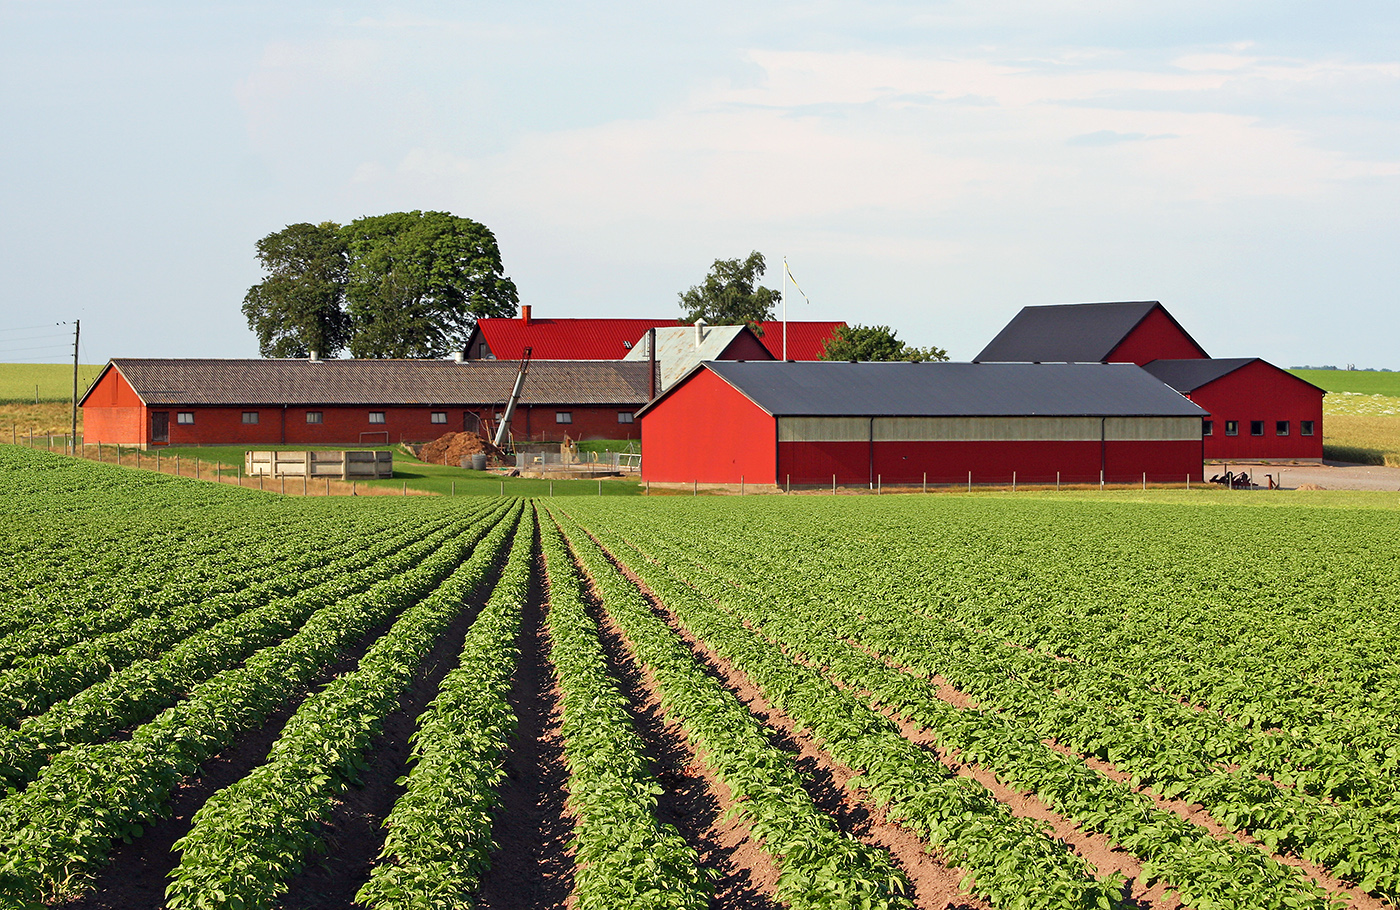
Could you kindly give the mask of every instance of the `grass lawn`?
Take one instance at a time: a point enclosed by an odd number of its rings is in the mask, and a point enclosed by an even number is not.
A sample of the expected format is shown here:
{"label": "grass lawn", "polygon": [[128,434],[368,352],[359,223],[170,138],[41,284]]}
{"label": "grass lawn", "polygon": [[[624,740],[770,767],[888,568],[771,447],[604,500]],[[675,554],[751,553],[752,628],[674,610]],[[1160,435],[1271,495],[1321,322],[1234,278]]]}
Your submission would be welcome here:
{"label": "grass lawn", "polygon": [[[36,404],[36,386],[38,402],[72,402],[72,392],[73,368],[71,364],[26,364],[0,363],[0,404],[17,403]],[[104,365],[78,365],[78,395],[82,396]]]}
{"label": "grass lawn", "polygon": [[1348,392],[1369,395],[1383,395],[1400,398],[1400,372],[1333,370],[1290,370],[1289,372],[1329,392]]}
{"label": "grass lawn", "polygon": [[[554,495],[583,495],[624,496],[641,494],[641,486],[637,481],[614,478],[596,480],[554,480],[503,477],[495,473],[424,463],[393,447],[395,473],[392,479],[358,481],[365,486],[402,489],[406,483],[408,490],[450,495],[467,495],[549,496],[552,488]],[[162,460],[178,457],[191,462],[196,459],[204,463],[216,463],[222,466],[221,472],[232,476],[244,463],[244,455],[250,448],[261,450],[272,448],[304,451],[308,449],[338,450],[346,447],[264,446],[209,446],[205,447],[170,447],[161,449]],[[357,447],[352,448],[384,450],[385,447]]]}

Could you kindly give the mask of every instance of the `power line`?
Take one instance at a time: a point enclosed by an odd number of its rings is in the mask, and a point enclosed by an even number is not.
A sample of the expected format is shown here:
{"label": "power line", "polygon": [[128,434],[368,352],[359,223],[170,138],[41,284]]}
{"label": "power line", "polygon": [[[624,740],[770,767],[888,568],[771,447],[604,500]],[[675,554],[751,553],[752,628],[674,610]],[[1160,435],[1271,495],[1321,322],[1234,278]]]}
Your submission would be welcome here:
{"label": "power line", "polygon": [[23,331],[27,331],[71,324],[66,322],[57,322],[21,327],[0,327],[0,332]]}
{"label": "power line", "polygon": [[6,354],[14,352],[39,351],[62,350],[67,346],[61,345],[46,345],[44,346],[35,346],[11,349],[0,349],[0,354]]}

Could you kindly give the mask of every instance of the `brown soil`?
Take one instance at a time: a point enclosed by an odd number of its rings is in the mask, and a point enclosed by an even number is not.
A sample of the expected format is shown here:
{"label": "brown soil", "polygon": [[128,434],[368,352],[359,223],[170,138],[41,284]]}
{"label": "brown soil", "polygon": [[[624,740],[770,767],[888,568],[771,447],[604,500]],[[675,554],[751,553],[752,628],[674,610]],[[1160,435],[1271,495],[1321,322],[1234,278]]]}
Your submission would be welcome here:
{"label": "brown soil", "polygon": [[772,896],[780,873],[770,857],[754,838],[747,824],[736,818],[724,819],[734,802],[731,791],[715,777],[705,757],[690,743],[683,730],[664,714],[654,676],[636,660],[634,647],[603,608],[600,596],[584,565],[575,558],[575,566],[585,580],[588,612],[597,625],[609,674],[619,683],[635,728],[643,740],[650,767],[664,791],[658,798],[658,820],[673,825],[697,853],[702,866],[715,872],[712,907],[721,910],[776,910]]}
{"label": "brown soil", "polygon": [[436,695],[443,678],[456,666],[465,637],[502,572],[507,553],[502,552],[446,631],[440,635],[419,666],[397,709],[388,716],[366,755],[369,767],[361,772],[361,783],[345,791],[337,801],[324,834],[328,852],[320,862],[313,862],[289,883],[289,890],[280,902],[282,907],[316,910],[351,906],[358,889],[367,879],[385,839],[383,822],[404,789],[397,781],[409,771],[410,738],[417,727],[417,720]]}
{"label": "brown soil", "polygon": [[91,889],[60,906],[66,910],[141,910],[165,907],[164,895],[169,876],[181,858],[173,848],[174,842],[189,832],[193,816],[214,793],[237,781],[265,762],[268,754],[289,718],[308,694],[329,680],[353,669],[375,641],[392,626],[392,618],[376,628],[337,661],[323,670],[306,690],[265,721],[262,727],[240,738],[237,743],[204,764],[197,774],[184,781],[171,796],[169,815],[146,826],[144,836],[127,843],[116,843],[107,865],[98,871]]}
{"label": "brown soil", "polygon": [[482,877],[475,903],[480,910],[526,910],[530,908],[564,908],[572,890],[574,862],[567,845],[573,829],[565,807],[567,777],[560,726],[560,695],[547,658],[548,642],[543,620],[547,605],[547,585],[542,556],[537,554],[529,597],[524,609],[518,644],[521,655],[509,700],[518,721],[517,732],[504,761],[507,778],[499,790],[500,802],[491,834],[497,848],[491,858],[491,867]]}
{"label": "brown soil", "polygon": [[424,445],[418,455],[423,462],[458,467],[463,457],[488,452],[488,446],[485,440],[476,433],[456,432],[447,434]]}
{"label": "brown soil", "polygon": [[645,583],[609,553],[609,558],[644,595],[655,613],[682,639],[695,656],[697,662],[720,680],[772,734],[775,743],[793,753],[803,782],[818,808],[830,814],[840,829],[867,844],[886,849],[911,882],[913,900],[917,907],[941,910],[982,910],[990,905],[965,891],[960,884],[965,872],[938,861],[915,835],[886,819],[882,810],[863,801],[861,792],[848,785],[856,773],[824,753],[806,733],[799,733],[793,720],[768,704],[753,682],[690,633]]}

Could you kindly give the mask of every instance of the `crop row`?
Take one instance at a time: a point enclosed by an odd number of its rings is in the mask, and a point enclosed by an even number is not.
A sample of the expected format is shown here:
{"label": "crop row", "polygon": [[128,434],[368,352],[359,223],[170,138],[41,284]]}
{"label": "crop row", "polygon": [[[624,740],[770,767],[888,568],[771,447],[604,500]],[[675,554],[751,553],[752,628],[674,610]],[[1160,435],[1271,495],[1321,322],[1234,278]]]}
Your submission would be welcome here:
{"label": "crop row", "polygon": [[730,791],[734,814],[744,820],[779,870],[776,897],[791,908],[854,907],[908,907],[908,882],[885,851],[867,846],[840,831],[829,816],[819,810],[803,785],[792,756],[771,744],[765,730],[741,702],[698,664],[694,653],[650,609],[636,588],[625,581],[586,535],[571,526],[569,542],[601,595],[603,607],[622,631],[630,647],[654,680],[663,709],[681,726],[701,759]]}
{"label": "crop row", "polygon": [[[1203,804],[1224,826],[1252,834],[1271,848],[1295,853],[1374,893],[1392,895],[1400,888],[1400,829],[1390,800],[1377,809],[1335,803],[1258,778],[1258,768],[1226,768],[1203,757],[1219,750],[1222,743],[1236,742],[1218,716],[1195,711],[1169,700],[1134,697],[1132,710],[1109,710],[1104,705],[1127,699],[1128,681],[1075,661],[1057,661],[991,640],[957,623],[932,618],[886,593],[873,592],[861,600],[858,623],[838,613],[820,613],[829,631],[851,638],[927,678],[938,674],[978,701],[982,710],[1006,713],[1037,739],[1052,738],[1065,747],[1109,761],[1165,795]],[[741,578],[752,603],[801,590],[809,600],[822,601],[830,591],[799,572],[775,585],[767,564],[740,564],[731,556],[720,554],[694,563],[699,571],[713,572],[720,565],[724,579]],[[1372,774],[1367,791],[1373,799],[1384,799],[1395,787],[1392,779]],[[667,559],[687,559],[685,548],[671,550]],[[735,531],[726,530],[726,552],[732,552]],[[779,556],[788,551],[776,541],[768,549]]]}
{"label": "crop row", "polygon": [[[136,620],[167,615],[181,607],[258,586],[265,596],[279,596],[294,590],[297,578],[348,558],[391,527],[386,515],[369,514],[352,526],[355,532],[339,536],[326,534],[326,515],[307,515],[298,523],[245,522],[226,533],[201,532],[202,547],[150,536],[144,540],[140,566],[84,565],[80,560],[66,568],[69,583],[45,599],[62,599],[61,609],[48,616],[35,616],[25,626],[0,640],[0,669],[16,668],[38,655],[47,654],[127,628]],[[70,551],[96,545],[91,541],[74,541]],[[139,535],[149,535],[151,528],[142,526]]]}
{"label": "crop row", "polygon": [[168,811],[168,798],[182,779],[197,772],[202,763],[258,727],[342,655],[375,629],[434,590],[492,527],[497,516],[488,516],[462,535],[446,540],[411,568],[314,614],[292,637],[254,654],[238,668],[223,671],[192,689],[186,698],[135,730],[128,739],[74,747],[57,755],[29,787],[0,801],[0,892],[24,900],[41,900],[77,890],[96,864],[106,857],[113,841],[141,836],[144,826]]}
{"label": "crop row", "polygon": [[[146,661],[166,655],[178,643],[196,635],[194,649],[208,649],[210,636],[198,637],[196,633],[247,614],[253,608],[291,598],[294,616],[345,592],[347,583],[353,592],[357,573],[367,573],[369,581],[382,576],[383,560],[408,544],[417,535],[409,533],[385,540],[361,540],[361,547],[346,553],[339,563],[323,566],[299,575],[290,572],[278,579],[186,604],[167,614],[147,617],[120,631],[93,638],[59,654],[39,657],[0,675],[0,723],[13,724],[21,718],[36,714],[136,661]],[[214,647],[218,648],[219,635],[212,635]]]}
{"label": "crop row", "polygon": [[403,782],[405,789],[384,822],[387,834],[378,860],[356,898],[358,904],[382,910],[431,910],[445,906],[466,906],[495,848],[490,832],[498,806],[497,790],[505,778],[503,755],[517,722],[508,698],[520,654],[516,643],[533,567],[535,522],[532,508],[515,534],[504,572],[465,638],[457,667],[442,680],[437,696],[419,718],[413,738],[412,769]]}
{"label": "crop row", "polygon": [[174,844],[182,856],[166,891],[169,910],[232,906],[253,910],[268,908],[287,888],[287,882],[303,868],[307,856],[321,843],[320,830],[330,819],[333,799],[349,785],[358,781],[366,750],[399,700],[432,644],[465,608],[474,591],[489,575],[519,521],[520,505],[496,523],[468,558],[425,598],[405,610],[386,633],[375,642],[356,667],[304,701],[288,721],[265,763],[238,781],[213,795],[195,815],[190,831]]}
{"label": "crop row", "polygon": [[[853,690],[864,693],[872,707],[896,710],[933,733],[944,748],[957,751],[962,760],[987,767],[1008,785],[1034,793],[1048,805],[1088,831],[1101,833],[1142,859],[1145,879],[1165,881],[1192,906],[1247,908],[1327,907],[1325,895],[1295,872],[1247,845],[1216,839],[1172,813],[1156,808],[1151,799],[1042,744],[1040,735],[1004,717],[975,710],[959,710],[940,699],[937,685],[901,672],[848,642],[870,623],[866,610],[855,623],[847,611],[813,599],[799,584],[786,586],[781,606],[773,604],[773,592],[760,584],[734,583],[735,574],[711,575],[698,562],[670,563],[679,553],[667,548],[658,554],[728,608]],[[998,674],[985,680],[1015,687],[1017,680]]]}
{"label": "crop row", "polygon": [[568,805],[575,818],[573,846],[576,864],[573,899],[579,910],[610,910],[617,907],[670,908],[700,910],[708,906],[708,883],[695,852],[672,826],[657,821],[657,796],[662,790],[649,768],[643,744],[626,709],[626,699],[609,674],[596,627],[582,600],[582,581],[553,522],[545,522],[540,533],[549,577],[549,611],[547,617],[552,662],[561,695],[564,754],[569,773]]}
{"label": "crop row", "polygon": [[0,729],[0,774],[8,785],[20,786],[31,780],[54,754],[75,744],[98,742],[133,724],[141,723],[173,703],[194,686],[296,631],[315,611],[333,608],[336,603],[366,590],[376,582],[414,565],[441,543],[471,526],[472,519],[465,519],[409,544],[402,540],[385,541],[363,552],[373,559],[361,571],[332,576],[295,596],[268,601],[189,637],[158,657],[133,663],[47,711],[24,720],[17,730]]}
{"label": "crop row", "polygon": [[907,740],[889,719],[810,668],[792,661],[777,645],[747,629],[737,618],[701,596],[665,568],[647,560],[618,537],[597,530],[613,552],[646,582],[694,635],[748,677],[772,703],[814,736],[821,748],[858,773],[860,784],[889,817],[910,829],[952,864],[967,870],[972,889],[998,906],[1026,906],[1033,897],[1038,907],[1110,907],[1116,899],[1123,880],[1114,874],[1097,881],[1092,866],[1048,836],[1041,824],[1014,816],[980,785],[958,777],[935,757]]}

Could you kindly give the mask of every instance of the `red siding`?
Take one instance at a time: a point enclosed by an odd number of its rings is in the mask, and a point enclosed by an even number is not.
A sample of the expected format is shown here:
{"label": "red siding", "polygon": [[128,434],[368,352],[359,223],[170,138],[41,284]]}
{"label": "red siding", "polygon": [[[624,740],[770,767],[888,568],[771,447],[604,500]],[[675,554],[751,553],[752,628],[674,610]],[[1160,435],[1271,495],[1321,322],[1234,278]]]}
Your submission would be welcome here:
{"label": "red siding", "polygon": [[1017,483],[1055,483],[1057,474],[1063,483],[1097,483],[1102,466],[1108,483],[1140,482],[1145,470],[1149,482],[1184,482],[1188,474],[1194,482],[1204,478],[1199,441],[1110,442],[1105,445],[1092,441],[1028,441],[1012,442],[875,442],[872,467],[870,443],[781,443],[780,482],[790,475],[792,484],[828,485],[834,473],[839,484],[861,484],[877,481],[883,484],[920,484],[927,477],[928,483],[951,484],[967,483],[969,471],[973,484],[1002,483]]}
{"label": "red siding", "polygon": [[1172,319],[1162,307],[1154,307],[1149,313],[1109,354],[1106,361],[1117,363],[1133,363],[1142,366],[1156,359],[1192,359],[1205,358],[1206,354]]}
{"label": "red siding", "polygon": [[[1213,427],[1212,435],[1204,439],[1205,460],[1319,459],[1323,457],[1323,391],[1264,361],[1254,361],[1190,393],[1187,397],[1209,412]],[[1250,423],[1256,420],[1264,421],[1264,436],[1252,436]],[[1314,433],[1311,437],[1301,435],[1301,422],[1305,420],[1313,421]],[[1239,433],[1232,437],[1226,435],[1226,421],[1238,421]],[[1285,420],[1289,422],[1289,435],[1278,436],[1276,423]]]}
{"label": "red siding", "polygon": [[641,418],[643,450],[642,478],[647,481],[662,482],[738,483],[769,484],[781,482],[775,475],[776,449],[776,421],[709,370],[702,370],[669,394],[665,400]]}
{"label": "red siding", "polygon": [[83,404],[83,437],[86,442],[117,443],[131,445],[143,445],[146,441],[148,428],[142,403],[132,388],[116,369],[108,368],[85,397]]}
{"label": "red siding", "polygon": [[751,332],[741,332],[717,359],[736,361],[767,361],[775,359],[775,355],[771,354],[761,341],[753,336]]}

